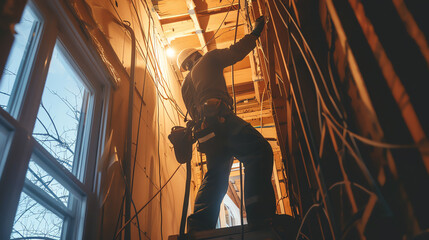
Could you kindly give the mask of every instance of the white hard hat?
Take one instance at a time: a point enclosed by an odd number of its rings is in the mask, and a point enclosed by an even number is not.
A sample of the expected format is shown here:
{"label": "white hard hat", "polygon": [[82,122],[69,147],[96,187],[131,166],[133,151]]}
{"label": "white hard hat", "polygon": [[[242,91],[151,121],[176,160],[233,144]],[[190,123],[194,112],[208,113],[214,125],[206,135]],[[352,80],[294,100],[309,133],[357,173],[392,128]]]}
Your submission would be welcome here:
{"label": "white hard hat", "polygon": [[178,55],[177,60],[177,64],[178,68],[182,71],[184,71],[183,64],[188,58],[189,57],[196,52],[200,52],[202,56],[203,55],[201,50],[200,50],[193,48],[189,48],[182,50]]}

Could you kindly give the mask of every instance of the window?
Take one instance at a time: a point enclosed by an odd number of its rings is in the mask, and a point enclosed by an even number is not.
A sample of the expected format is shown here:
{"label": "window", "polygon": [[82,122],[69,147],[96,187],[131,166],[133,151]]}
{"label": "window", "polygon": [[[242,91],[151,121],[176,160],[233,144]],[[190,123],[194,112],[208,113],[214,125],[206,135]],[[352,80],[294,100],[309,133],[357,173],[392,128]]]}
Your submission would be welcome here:
{"label": "window", "polygon": [[[76,174],[79,167],[78,161],[79,157],[79,144],[83,139],[80,133],[85,132],[85,118],[89,100],[89,91],[83,83],[83,79],[76,69],[74,63],[59,40],[57,40],[53,52],[33,132],[33,136],[40,145],[36,146],[43,149],[34,149],[42,153],[32,155],[30,160],[24,187],[13,226],[11,238],[20,237],[45,237],[58,240],[64,234],[68,224],[74,224],[73,219],[78,219],[79,211],[74,211],[73,207],[80,209],[84,203],[82,199],[71,194],[69,189],[59,182],[67,182],[63,177],[58,174],[56,179],[53,175],[58,171],[57,167],[61,166],[72,173]],[[59,166],[48,167],[50,159],[58,162]],[[27,211],[33,213],[27,215]]]}
{"label": "window", "polygon": [[44,237],[48,239],[60,239],[63,225],[63,220],[58,215],[47,209],[25,193],[22,193],[20,198],[17,212],[12,232],[11,239],[19,238],[40,237],[40,238]]}
{"label": "window", "polygon": [[78,186],[72,186],[68,184],[67,178],[60,175],[54,165],[49,166],[49,160],[50,154],[43,150],[39,152],[41,148],[32,155],[27,172],[24,188],[19,200],[18,207],[15,217],[11,235],[11,239],[18,238],[29,238],[38,237],[52,239],[64,239],[71,236],[73,232],[67,232],[67,229],[71,229],[80,223],[75,220],[83,218],[83,210],[85,203],[84,193],[80,191]]}
{"label": "window", "polygon": [[1,121],[2,119],[0,118],[0,174],[2,173],[3,169],[3,165],[5,161],[5,159],[3,158],[7,157],[1,154],[2,153],[8,152],[7,151],[10,140],[12,131],[12,129],[7,126],[8,124],[3,121]]}
{"label": "window", "polygon": [[83,131],[85,121],[84,121],[86,110],[88,106],[88,89],[83,85],[82,80],[64,53],[64,49],[58,41],[54,49],[39,109],[33,133],[33,137],[62,165],[70,171],[76,172],[77,166],[75,163],[77,149],[76,145],[81,138],[78,134]]}
{"label": "window", "polygon": [[[104,81],[110,77],[96,56],[90,55],[96,52],[88,50],[84,36],[69,17],[73,14],[63,14],[69,9],[60,1],[30,1],[24,9],[20,23],[16,25],[16,35],[0,83],[0,203],[8,202],[8,206],[0,206],[0,211],[7,224],[0,224],[0,239],[82,239],[85,231],[94,232],[93,223],[85,223],[87,202],[95,202],[96,196],[92,189],[94,185],[96,160],[105,136],[102,120],[106,121],[109,90],[104,87],[110,83]],[[14,199],[13,204],[4,199]]]}
{"label": "window", "polygon": [[15,40],[13,44],[6,64],[3,71],[0,82],[0,107],[11,113],[14,103],[18,103],[19,99],[18,86],[23,84],[25,71],[34,56],[34,47],[37,41],[39,30],[41,26],[41,21],[37,16],[36,12],[27,4],[22,15],[20,23],[15,26]]}

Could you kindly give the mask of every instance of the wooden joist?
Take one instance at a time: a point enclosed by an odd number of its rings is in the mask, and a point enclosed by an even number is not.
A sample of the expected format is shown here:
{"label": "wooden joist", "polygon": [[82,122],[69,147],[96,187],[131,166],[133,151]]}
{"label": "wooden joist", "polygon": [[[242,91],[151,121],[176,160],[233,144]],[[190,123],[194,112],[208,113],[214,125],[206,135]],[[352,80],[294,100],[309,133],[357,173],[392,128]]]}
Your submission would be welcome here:
{"label": "wooden joist", "polygon": [[205,53],[207,52],[206,41],[203,34],[204,30],[201,28],[198,17],[196,13],[195,4],[193,0],[186,0],[187,5],[189,14],[194,24],[195,29],[195,33],[197,34],[202,49]]}
{"label": "wooden joist", "polygon": [[[234,14],[231,11],[226,18],[225,17],[227,13],[218,13],[210,15],[201,14],[197,14],[199,23],[204,32],[216,31],[219,27],[224,28],[230,28],[235,26],[236,22],[236,14]],[[168,39],[172,39],[184,36],[195,33],[194,21],[191,19],[181,21],[164,24],[162,26],[164,30],[165,34]],[[244,20],[239,17],[239,24],[243,24]],[[221,26],[221,24],[224,18],[226,19]]]}

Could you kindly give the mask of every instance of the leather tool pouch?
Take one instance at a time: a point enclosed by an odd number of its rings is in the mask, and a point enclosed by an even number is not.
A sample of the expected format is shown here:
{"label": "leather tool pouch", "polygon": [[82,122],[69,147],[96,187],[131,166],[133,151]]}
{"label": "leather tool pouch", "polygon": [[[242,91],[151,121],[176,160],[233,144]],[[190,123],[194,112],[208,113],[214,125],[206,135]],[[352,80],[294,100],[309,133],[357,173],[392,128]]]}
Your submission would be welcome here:
{"label": "leather tool pouch", "polygon": [[202,111],[204,116],[203,120],[200,127],[194,133],[195,137],[198,141],[198,151],[203,152],[201,153],[209,154],[217,152],[222,151],[225,146],[226,142],[226,136],[224,123],[226,119],[222,116],[222,107],[223,105],[220,99],[213,98],[208,100],[204,103]]}
{"label": "leather tool pouch", "polygon": [[192,144],[193,144],[191,132],[187,128],[179,126],[174,126],[171,130],[171,132],[168,137],[170,141],[173,145],[176,158],[177,161],[181,164],[185,163],[190,161],[192,157]]}

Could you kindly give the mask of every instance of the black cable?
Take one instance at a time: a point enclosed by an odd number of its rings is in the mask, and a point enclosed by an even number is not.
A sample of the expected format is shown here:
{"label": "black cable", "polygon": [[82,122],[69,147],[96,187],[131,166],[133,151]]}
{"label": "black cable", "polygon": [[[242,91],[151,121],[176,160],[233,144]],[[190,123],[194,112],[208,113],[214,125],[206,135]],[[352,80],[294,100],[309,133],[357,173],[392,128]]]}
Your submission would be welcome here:
{"label": "black cable", "polygon": [[[125,193],[122,198],[120,211],[118,216],[116,225],[115,226],[115,231],[116,233],[119,226],[122,221],[123,208],[125,199]],[[113,239],[113,240],[115,239],[115,235]]]}
{"label": "black cable", "polygon": [[[236,98],[234,86],[234,65],[235,64],[231,65],[231,75],[233,99],[234,104],[233,109],[234,107],[234,112],[236,115]],[[236,24],[234,38],[233,44],[237,43],[236,42],[237,33],[238,27],[239,14],[240,8],[240,2],[239,0],[237,12]]]}
{"label": "black cable", "polygon": [[179,165],[170,177],[165,183],[146,203],[125,223],[117,233],[114,239],[114,240],[118,239],[117,238],[125,228],[128,224],[130,224],[133,219],[136,218],[139,213],[150,203],[164,188],[171,180],[173,177],[177,172],[181,166],[182,165]]}
{"label": "black cable", "polygon": [[[173,103],[174,107],[178,113],[184,117],[183,111],[180,108],[177,103],[175,99],[169,96],[163,84],[161,84],[162,88],[164,88],[165,92],[167,95],[167,100],[169,100]],[[167,85],[167,89],[169,90],[170,95],[172,95],[172,92],[165,80],[165,78],[161,75],[154,73],[158,76],[163,80],[165,85]],[[152,16],[150,13],[148,6],[146,2],[146,10],[149,17],[153,21],[154,21]],[[152,66],[156,72],[157,68],[160,68],[157,61],[155,61],[155,67],[152,63]],[[139,20],[140,19],[139,14],[133,2],[133,6],[135,10],[137,16]],[[142,34],[143,32],[143,30],[141,25],[140,20],[139,21],[139,22]],[[148,55],[150,50],[148,48],[147,51],[147,55]],[[158,86],[157,89],[159,92]]]}
{"label": "black cable", "polygon": [[227,17],[232,8],[235,1],[236,0],[233,0],[224,18],[216,31],[210,40],[208,40],[204,46],[200,48],[202,49],[208,45],[212,40],[214,40],[215,37],[218,31],[219,31]]}
{"label": "black cable", "polygon": [[[213,40],[215,40],[220,37],[224,34],[228,32],[236,29],[235,25],[234,27],[233,27],[228,30],[223,32],[214,38]],[[241,26],[244,24],[240,24],[237,26]]]}
{"label": "black cable", "polygon": [[[183,111],[180,108],[177,103],[175,99],[169,96],[168,95],[167,91],[164,92],[167,94],[167,97],[162,97],[172,102],[174,106],[173,106],[178,113],[184,117]],[[141,25],[140,15],[135,5],[134,1],[131,1],[138,20],[139,25],[143,39],[146,39],[143,28],[142,23]],[[149,7],[146,2],[144,2],[140,0],[141,4],[146,6],[146,12],[148,16],[152,21],[153,22],[154,21],[149,9]],[[142,57],[143,55],[143,50],[139,42],[137,41]],[[150,52],[150,49],[146,48],[146,56],[148,56]],[[168,84],[166,84],[168,89],[170,93],[170,95],[172,95],[172,91],[171,90],[168,86]],[[161,74],[160,79],[161,79],[165,81],[164,77]],[[151,60],[152,66],[155,70],[157,67],[153,65],[152,61]],[[115,11],[120,19],[119,13],[118,13],[115,8]],[[164,89],[165,91],[165,86],[161,84],[161,85]],[[159,90],[157,86],[156,87],[158,92],[160,91]],[[113,3],[111,3],[111,4],[114,9]],[[155,60],[155,64],[157,65],[157,63]],[[150,39],[149,36],[147,39]]]}
{"label": "black cable", "polygon": [[[175,99],[169,96],[167,92],[165,91],[167,95],[167,97],[162,97],[167,100],[168,100],[173,103],[173,106],[180,116],[184,117],[183,111],[180,108],[177,103]],[[138,13],[134,3],[133,2],[133,6],[137,16],[139,25],[140,25],[140,29],[142,34],[143,39],[146,39],[145,35],[143,35],[144,32],[142,27],[139,13]],[[140,41],[136,40],[138,47],[139,47],[141,56],[143,56],[143,49],[141,46]],[[110,1],[110,3],[114,9],[116,13],[116,14],[121,21],[122,23],[122,19],[116,9],[112,2]],[[147,10],[146,11],[149,17],[153,22],[153,19],[148,8],[147,3],[146,6]],[[150,49],[146,48],[147,52],[145,59],[149,54],[150,52]],[[168,84],[166,84],[168,89],[170,93],[171,96],[172,94],[171,90],[168,86]],[[160,79],[161,79],[165,81],[164,77],[161,74]],[[157,85],[156,84],[157,91],[160,92]],[[154,69],[156,68],[151,61],[152,65]],[[165,90],[165,86],[161,84],[161,85]],[[143,101],[143,96],[142,99]]]}
{"label": "black cable", "polygon": [[[120,212],[118,216],[117,221],[115,228],[115,233],[117,229],[119,225],[119,224],[122,220],[123,206],[124,206],[125,198],[126,194],[124,194],[122,199],[121,204]],[[120,22],[124,22],[121,17],[117,10],[116,9],[112,1],[113,0],[111,0],[109,1],[117,16],[120,20]],[[139,45],[140,46],[139,42],[137,41]]]}
{"label": "black cable", "polygon": [[[312,59],[316,68],[329,99],[340,118],[344,118],[340,111],[337,105],[328,89],[326,81],[323,75],[315,57],[300,28],[295,21],[290,13],[290,12],[282,1],[279,1],[291,20],[300,36]],[[279,15],[281,20],[285,26],[285,27],[289,29],[289,27],[282,16],[278,7],[276,1],[274,1],[274,4]],[[315,87],[316,87],[316,92],[317,90],[321,96],[321,94],[318,86],[314,80]],[[294,39],[296,44],[298,45],[298,43],[294,37],[292,38]],[[325,107],[326,105],[323,100]],[[322,95],[321,97],[323,101]]]}
{"label": "black cable", "polygon": [[[125,193],[124,195],[122,204],[121,211],[123,211],[123,207],[125,199],[126,196],[128,195],[130,199],[133,206],[135,212],[137,212],[137,209],[134,200],[133,200],[131,192],[126,178],[125,171],[122,166],[122,164],[119,160],[119,165],[121,169],[121,171],[123,178],[125,186]],[[141,231],[139,222],[139,218],[137,216],[136,221],[137,221],[137,225],[139,232],[139,240],[141,240]],[[121,213],[122,215],[122,212]]]}
{"label": "black cable", "polygon": [[[139,141],[140,127],[142,111],[144,100],[145,86],[147,70],[147,66],[148,54],[146,54],[145,61],[145,68],[143,82],[141,99],[142,97],[141,101],[139,113],[138,124],[137,128],[136,145],[135,153],[134,158],[133,168],[131,180],[131,192],[132,194],[134,184],[135,168],[137,160],[138,146]],[[147,39],[146,40],[146,50],[148,46],[148,39],[150,36],[150,34],[149,34]],[[148,29],[151,29],[150,28],[150,18],[149,20],[149,24]],[[148,31],[148,33],[150,33],[149,30]]]}
{"label": "black cable", "polygon": [[[356,156],[354,157],[364,176],[376,193],[385,209],[385,211],[390,211],[390,210],[378,186],[369,171],[366,165],[363,161],[363,158],[358,148],[354,138],[351,136],[351,141],[355,151],[356,151]],[[318,71],[326,92],[333,105],[333,106],[342,119],[343,119],[341,114],[327,87],[327,85],[322,73],[312,52],[299,27],[296,23],[286,7],[282,1],[280,2],[292,21],[301,37],[305,45],[309,51],[311,57]],[[325,110],[328,115],[330,115],[333,120],[335,120],[332,114],[326,105],[324,101],[323,96],[318,88],[318,85],[313,78],[313,83],[317,91],[318,95],[323,102],[325,106]],[[291,35],[293,39],[300,51],[302,56],[306,62],[308,67],[309,67],[309,71],[312,71],[309,66],[306,58],[301,47],[295,38],[292,33]],[[286,28],[289,28],[279,11],[275,0],[274,3],[282,21]],[[348,144],[344,140],[343,143]]]}
{"label": "black cable", "polygon": [[[145,69],[143,85],[142,90],[140,111],[138,123],[137,138],[136,143],[136,147],[133,166],[131,182],[131,190],[128,185],[125,176],[123,171],[123,173],[126,189],[126,194],[124,194],[121,206],[120,215],[118,216],[118,220],[115,228],[115,232],[122,217],[123,208],[125,199],[125,196],[129,195],[134,209],[136,213],[128,222],[135,217],[137,221],[137,226],[139,230],[139,239],[141,239],[141,231],[136,207],[134,202],[132,198],[132,191],[134,184],[134,179],[136,162],[138,146],[139,139],[140,127],[141,116],[144,99],[144,94],[146,78],[147,69],[148,65],[147,66],[147,61],[149,57],[149,51],[148,47],[150,36],[149,34],[146,38],[144,34],[143,25],[142,27],[140,16],[134,3],[132,0],[132,4],[136,14],[143,39],[146,40],[146,44]],[[180,108],[177,104],[174,99],[168,97],[174,104],[175,109],[180,113],[182,112]],[[162,203],[160,200],[161,218],[161,240],[162,238]],[[159,117],[158,119],[158,157],[160,161],[159,154]],[[110,3],[119,18],[122,19],[111,1]],[[147,11],[149,19],[149,30],[152,16]],[[141,53],[143,53],[140,43],[138,43]],[[171,95],[171,89],[167,86],[167,87]],[[158,67],[154,67],[154,70],[157,71]],[[158,107],[158,118],[159,116],[159,105]],[[157,89],[159,95],[160,93],[159,89]],[[162,175],[159,175],[160,180]],[[164,92],[169,96],[168,95],[167,91]],[[118,236],[116,234],[115,240]],[[162,80],[164,78],[161,76]],[[161,86],[165,89],[163,85]],[[128,225],[127,223],[124,227]],[[159,74],[155,74],[159,76]],[[148,30],[149,33],[151,32]]]}
{"label": "black cable", "polygon": [[[129,21],[123,21],[122,26],[130,33],[132,41],[131,52],[132,50],[131,57],[130,84],[129,90],[128,123],[127,133],[126,150],[124,156],[124,161],[131,163],[131,158],[132,126],[132,115],[133,117],[132,111],[135,82],[134,74],[135,70],[135,62],[136,40],[134,31],[131,27]],[[127,196],[132,204],[135,211],[137,210],[134,202],[132,198],[132,194],[128,182],[131,179],[127,179],[127,172],[122,167],[122,165],[120,162],[121,169],[122,169],[123,177],[126,189]],[[129,215],[130,210],[126,204],[125,216]],[[139,239],[141,240],[141,237],[139,220],[137,217],[137,222],[139,229]],[[127,228],[126,235],[127,236],[131,233]],[[128,163],[127,166],[128,169]]]}
{"label": "black cable", "polygon": [[[244,206],[243,201],[244,201],[243,196],[243,181],[242,164],[240,160],[239,164],[240,178],[240,210],[241,230],[241,239],[244,240],[244,225],[243,206]],[[231,78],[232,88],[234,107],[233,105],[234,110],[234,114],[236,114],[237,109],[236,108],[236,103],[237,105],[236,98],[234,84],[234,65],[235,64],[231,65]],[[237,43],[236,42],[238,27],[238,22],[240,14],[240,0],[238,3],[235,32],[234,36],[234,40],[233,44]]]}
{"label": "black cable", "polygon": [[[305,45],[309,50],[311,56],[318,70],[326,92],[334,107],[340,117],[343,118],[342,114],[340,112],[327,87],[326,83],[315,59],[308,45],[299,28],[293,20],[292,16],[289,16],[292,20],[299,33],[305,44]],[[359,153],[359,157],[357,156],[355,158],[363,173],[369,182],[375,190],[380,197],[379,190],[377,186],[374,182],[371,175],[367,174],[367,170],[365,165],[360,166],[359,164],[362,163],[362,158]],[[324,102],[323,96],[320,92],[317,85],[319,85],[315,81],[313,75],[313,82],[316,88],[317,94],[318,106],[319,112],[320,110],[320,104],[319,100],[321,100],[324,105]],[[310,66],[306,59],[306,58],[298,42],[292,34],[292,37],[300,51],[302,56],[306,62],[308,67],[309,71],[312,71]],[[328,115],[332,118],[332,121],[335,121],[335,119],[330,112],[325,104],[324,109]],[[359,151],[355,143],[355,142],[352,136],[351,140],[355,147],[357,151]],[[283,18],[280,16],[287,29],[288,27]],[[286,11],[290,14],[282,2],[281,2]],[[278,12],[280,13],[277,7],[276,1],[274,1]],[[344,144],[347,144],[346,140],[342,139]],[[333,86],[335,89],[335,85],[333,82]],[[333,90],[337,93],[336,89]],[[318,117],[320,118],[320,112]],[[380,199],[383,200],[383,198]],[[319,121],[320,124],[320,119]]]}
{"label": "black cable", "polygon": [[180,226],[179,235],[179,239],[182,239],[185,234],[185,230],[186,220],[188,210],[189,200],[190,187],[191,177],[191,162],[189,161],[187,162],[186,163],[186,174],[185,191],[183,204],[182,209],[182,213]]}
{"label": "black cable", "polygon": [[[160,112],[159,101],[161,101],[162,100],[158,98],[157,105],[157,131],[158,129],[157,146],[158,164],[158,170],[159,186],[161,186],[161,167],[160,148]],[[162,195],[160,191],[159,195],[160,199],[159,205],[160,203],[160,228],[161,240],[163,240],[163,233],[162,228],[163,230],[162,224],[163,226],[163,221],[162,214],[163,216],[162,205]]]}

